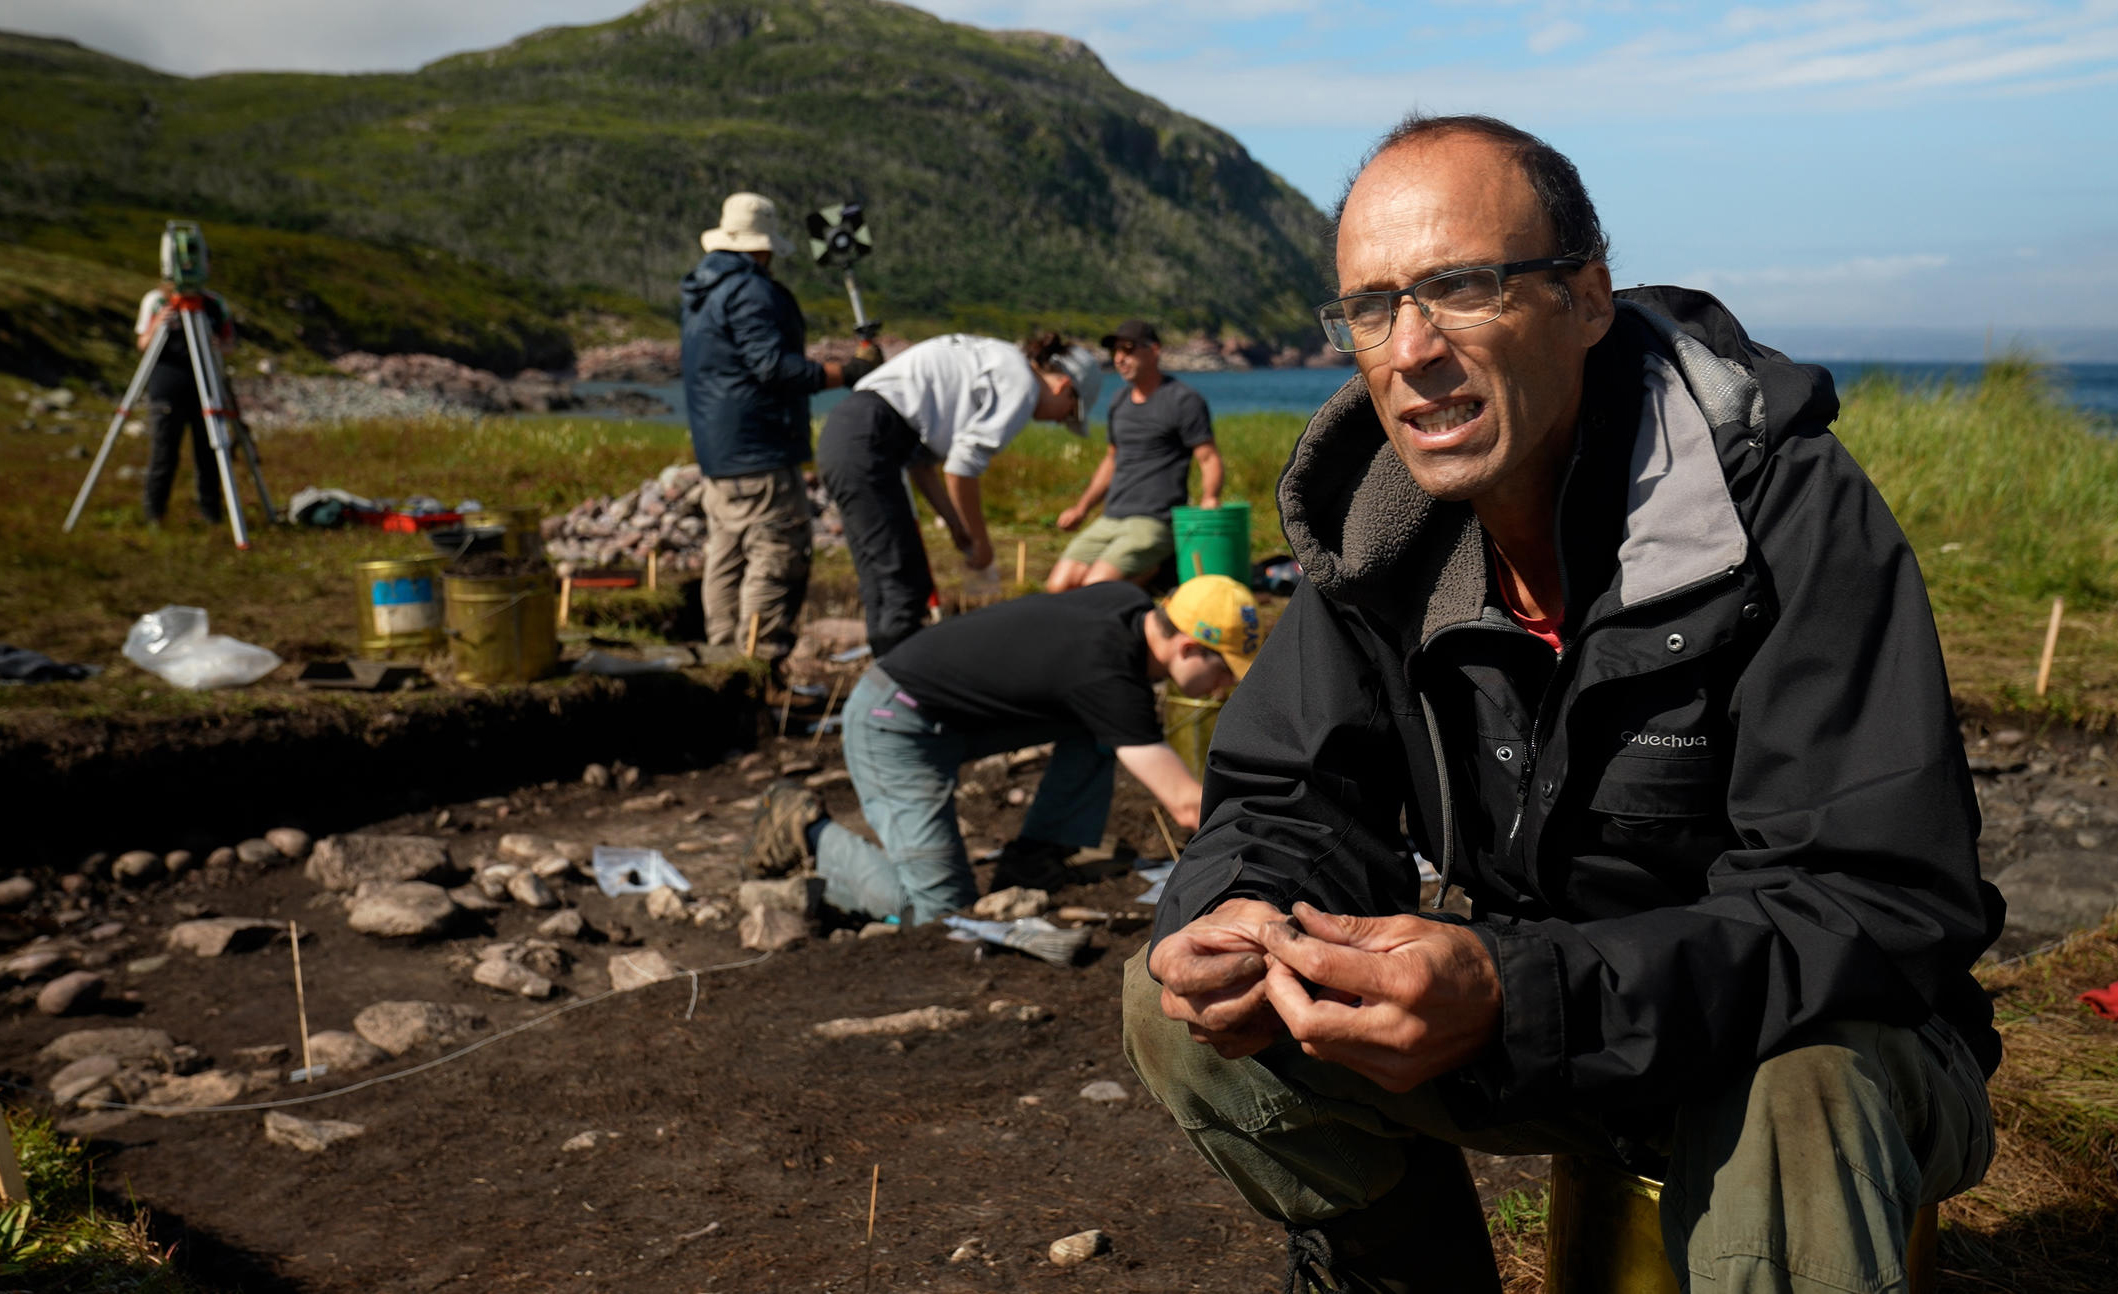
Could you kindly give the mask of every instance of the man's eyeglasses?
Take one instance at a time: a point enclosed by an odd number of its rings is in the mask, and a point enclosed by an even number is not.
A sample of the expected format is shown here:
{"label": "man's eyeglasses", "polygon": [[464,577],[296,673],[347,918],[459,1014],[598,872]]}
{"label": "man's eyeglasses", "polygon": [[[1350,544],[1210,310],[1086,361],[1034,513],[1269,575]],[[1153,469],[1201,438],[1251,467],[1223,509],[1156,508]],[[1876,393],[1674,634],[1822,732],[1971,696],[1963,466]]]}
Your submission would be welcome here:
{"label": "man's eyeglasses", "polygon": [[1315,312],[1330,344],[1340,352],[1359,352],[1379,345],[1389,338],[1403,300],[1409,296],[1431,325],[1440,330],[1464,329],[1492,321],[1503,311],[1503,280],[1515,275],[1546,270],[1574,270],[1587,263],[1577,257],[1547,257],[1521,261],[1448,270],[1399,289],[1354,294],[1320,305]]}

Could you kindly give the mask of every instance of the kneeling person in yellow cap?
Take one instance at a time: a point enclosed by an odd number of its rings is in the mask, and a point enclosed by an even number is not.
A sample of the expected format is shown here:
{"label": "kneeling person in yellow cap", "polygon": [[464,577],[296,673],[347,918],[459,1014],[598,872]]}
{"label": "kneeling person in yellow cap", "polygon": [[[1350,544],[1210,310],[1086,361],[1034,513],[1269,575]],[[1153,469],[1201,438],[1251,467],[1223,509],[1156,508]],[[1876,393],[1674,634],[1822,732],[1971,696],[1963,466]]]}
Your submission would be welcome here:
{"label": "kneeling person in yellow cap", "polygon": [[846,766],[877,844],[825,817],[816,793],[790,783],[772,787],[762,802],[748,864],[755,873],[778,874],[812,862],[825,882],[824,902],[844,912],[924,923],[971,904],[979,895],[957,819],[955,797],[961,765],[987,755],[1052,741],[1053,753],[1017,839],[1005,851],[993,885],[1065,883],[1064,856],[1102,840],[1118,764],[1133,774],[1187,831],[1198,826],[1201,786],[1163,736],[1152,685],[1163,678],[1185,695],[1202,696],[1240,679],[1261,645],[1257,608],[1247,588],[1226,576],[1208,575],[1186,582],[1160,607],[1138,586],[1114,581],[1064,593],[1023,597],[943,622],[905,641],[870,668],[849,696],[844,713]]}

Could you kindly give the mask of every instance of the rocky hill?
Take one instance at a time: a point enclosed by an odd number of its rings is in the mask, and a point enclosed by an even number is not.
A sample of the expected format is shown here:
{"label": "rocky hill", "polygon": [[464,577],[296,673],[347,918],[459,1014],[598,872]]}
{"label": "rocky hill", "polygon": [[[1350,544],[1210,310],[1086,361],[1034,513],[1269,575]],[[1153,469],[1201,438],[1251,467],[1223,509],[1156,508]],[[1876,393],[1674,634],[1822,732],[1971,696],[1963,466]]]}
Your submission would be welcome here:
{"label": "rocky hill", "polygon": [[[1181,332],[1282,343],[1308,336],[1307,307],[1324,295],[1318,211],[1225,134],[1121,85],[1085,45],[1049,34],[980,31],[881,0],[656,0],[608,24],[546,30],[403,74],[167,76],[63,41],[0,34],[0,239],[71,264],[0,272],[0,365],[23,371],[24,355],[75,368],[81,356],[36,297],[42,282],[67,279],[91,327],[109,326],[91,300],[144,288],[164,216],[200,218],[214,244],[216,284],[247,310],[254,337],[320,353],[420,349],[498,368],[550,361],[576,343],[667,331],[676,285],[726,192],[745,187],[773,195],[791,215],[854,197],[865,202],[877,247],[860,269],[869,309],[908,333],[958,327],[1010,333],[1033,322],[1091,330],[1138,312]],[[781,270],[822,330],[849,324],[840,283],[804,261]],[[125,282],[82,285],[117,270]]]}

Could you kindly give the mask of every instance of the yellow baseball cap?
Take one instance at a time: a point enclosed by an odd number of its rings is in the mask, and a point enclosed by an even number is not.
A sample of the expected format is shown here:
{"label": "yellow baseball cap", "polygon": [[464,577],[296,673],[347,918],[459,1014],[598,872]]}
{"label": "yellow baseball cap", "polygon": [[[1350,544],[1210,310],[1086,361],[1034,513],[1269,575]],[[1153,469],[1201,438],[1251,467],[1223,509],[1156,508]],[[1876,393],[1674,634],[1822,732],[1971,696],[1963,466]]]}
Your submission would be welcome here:
{"label": "yellow baseball cap", "polygon": [[1196,576],[1180,585],[1162,605],[1175,629],[1222,655],[1239,681],[1245,676],[1261,645],[1262,633],[1257,605],[1248,587],[1225,575],[1212,574]]}

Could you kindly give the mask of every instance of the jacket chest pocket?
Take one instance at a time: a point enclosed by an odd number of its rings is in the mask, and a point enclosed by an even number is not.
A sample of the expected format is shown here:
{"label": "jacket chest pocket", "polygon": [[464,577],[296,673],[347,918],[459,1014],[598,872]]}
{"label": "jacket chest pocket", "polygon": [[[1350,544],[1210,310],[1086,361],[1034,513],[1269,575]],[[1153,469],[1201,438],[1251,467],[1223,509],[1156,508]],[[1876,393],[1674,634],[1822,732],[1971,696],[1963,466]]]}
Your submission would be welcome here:
{"label": "jacket chest pocket", "polygon": [[1726,782],[1720,775],[1718,761],[1709,755],[1665,757],[1621,754],[1608,761],[1589,801],[1588,811],[1621,826],[1648,831],[1677,819],[1720,818],[1726,810]]}

